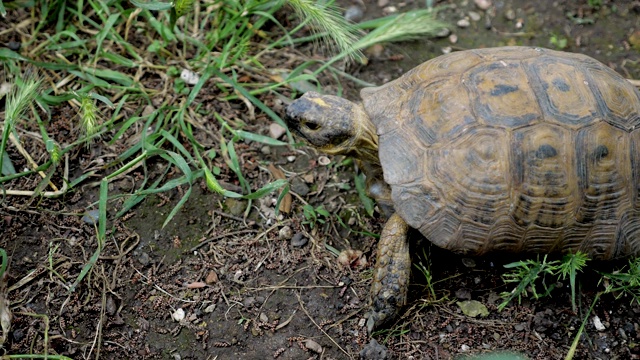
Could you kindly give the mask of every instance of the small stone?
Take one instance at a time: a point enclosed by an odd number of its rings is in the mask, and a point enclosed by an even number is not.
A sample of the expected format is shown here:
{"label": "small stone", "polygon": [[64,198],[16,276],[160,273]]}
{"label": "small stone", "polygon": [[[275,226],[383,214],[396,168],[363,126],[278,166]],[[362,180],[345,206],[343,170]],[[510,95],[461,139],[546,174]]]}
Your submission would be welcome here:
{"label": "small stone", "polygon": [[208,284],[212,284],[218,282],[218,276],[216,272],[212,270],[212,271],[209,272],[205,280],[206,283]]}
{"label": "small stone", "polygon": [[233,198],[228,198],[224,201],[229,213],[235,216],[241,216],[244,212],[246,208],[246,204],[247,205],[245,201]]}
{"label": "small stone", "polygon": [[138,257],[137,259],[140,264],[144,267],[148,265],[150,262],[150,257],[146,252],[142,252]]}
{"label": "small stone", "polygon": [[623,328],[620,328],[619,327],[618,332],[622,338],[622,339],[627,340],[628,338],[628,337]]}
{"label": "small stone", "polygon": [[452,49],[452,47],[448,46],[441,49],[441,50],[443,54],[447,54],[451,53]]}
{"label": "small stone", "polygon": [[471,20],[475,22],[479,21],[481,19],[481,15],[478,13],[473,11],[469,11],[468,14]]}
{"label": "small stone", "polygon": [[365,50],[365,56],[366,54],[369,58],[376,59],[380,59],[384,53],[384,46],[381,44],[375,44]]}
{"label": "small stone", "polygon": [[216,308],[216,304],[212,304],[208,306],[204,309],[205,314],[206,313],[212,313],[215,309]]}
{"label": "small stone", "polygon": [[524,331],[525,327],[524,324],[520,323],[521,324],[516,324],[514,327],[515,330],[519,332]]}
{"label": "small stone", "polygon": [[271,154],[271,150],[270,146],[266,145],[260,148],[262,149],[260,150],[262,154],[266,155],[270,155]]}
{"label": "small stone", "polygon": [[310,189],[308,185],[301,179],[297,177],[296,177],[291,180],[291,191],[299,195],[304,197],[305,196],[310,192]]}
{"label": "small stone", "polygon": [[450,29],[446,28],[443,28],[437,32],[435,36],[439,38],[443,38],[449,36],[451,32]]}
{"label": "small stone", "polygon": [[490,0],[474,0],[474,2],[478,8],[482,10],[486,10],[490,8],[492,4]]}
{"label": "small stone", "polygon": [[292,238],[293,234],[292,230],[290,226],[285,226],[279,230],[278,236],[279,240],[288,240]]}
{"label": "small stone", "polygon": [[470,22],[469,19],[465,18],[463,19],[462,19],[457,22],[457,26],[461,28],[465,28],[470,26]]}
{"label": "small stone", "polygon": [[512,21],[516,18],[516,15],[514,10],[510,8],[508,9],[507,9],[504,15],[507,20]]}
{"label": "small stone", "polygon": [[597,315],[593,317],[593,322],[595,329],[599,331],[603,331],[607,328],[605,326]]}
{"label": "small stone", "polygon": [[369,343],[363,347],[359,354],[361,359],[370,360],[385,360],[387,357],[387,348],[384,346],[378,343],[375,339],[371,339]]}
{"label": "small stone", "polygon": [[172,355],[174,360],[180,360],[182,359],[180,354],[178,354],[176,353]]}
{"label": "small stone", "polygon": [[304,343],[304,344],[307,349],[317,353],[320,354],[323,352],[323,347],[313,340],[309,339],[307,339]]}
{"label": "small stone", "polygon": [[468,345],[464,344],[462,345],[461,346],[460,351],[462,352],[466,352],[470,350],[470,347]]}
{"label": "small stone", "polygon": [[457,35],[455,34],[451,34],[449,37],[449,41],[453,44],[457,43],[458,39]]}
{"label": "small stone", "polygon": [[260,321],[264,323],[268,323],[269,322],[269,318],[268,317],[265,313],[261,312],[259,316]]}
{"label": "small stone", "polygon": [[358,6],[354,5],[347,8],[344,14],[344,18],[348,21],[355,23],[357,23],[363,19],[364,13],[362,9]]}
{"label": "small stone", "polygon": [[286,158],[288,162],[294,162],[296,158],[296,156],[292,155],[291,156],[287,156],[287,158]]}
{"label": "small stone", "polygon": [[21,43],[16,41],[10,41],[7,43],[7,47],[11,50],[13,51],[17,51],[20,49],[21,45]]}
{"label": "small stone", "polygon": [[470,258],[462,258],[462,260],[461,260],[463,265],[468,268],[472,268],[476,267],[476,263],[474,259]]}
{"label": "small stone", "polygon": [[107,314],[112,316],[113,315],[116,313],[117,309],[115,301],[112,296],[108,296],[106,300],[106,305],[105,309]]}
{"label": "small stone", "polygon": [[90,225],[94,225],[97,224],[99,216],[99,210],[90,210],[82,217],[82,221]]}
{"label": "small stone", "polygon": [[471,298],[471,292],[469,289],[465,288],[461,288],[457,290],[456,290],[455,294],[458,299],[463,300],[470,300]]}
{"label": "small stone", "polygon": [[280,125],[276,123],[271,123],[269,126],[269,132],[270,136],[274,139],[278,139],[286,133],[286,129]]}
{"label": "small stone", "polygon": [[245,308],[249,308],[255,305],[256,301],[255,297],[248,297],[244,299],[242,303]]}
{"label": "small stone", "polygon": [[384,8],[383,8],[382,12],[384,15],[388,15],[396,13],[398,11],[396,7],[394,6],[388,6]]}
{"label": "small stone", "polygon": [[150,325],[149,321],[141,317],[137,319],[137,323],[140,329],[140,330],[145,331],[149,330],[150,326]]}
{"label": "small stone", "polygon": [[242,271],[243,270],[238,270],[234,273],[233,277],[233,281],[235,282],[239,282],[243,275],[244,275]]}
{"label": "small stone", "polygon": [[377,5],[378,3],[378,7],[383,8],[389,4],[389,0],[378,0]]}
{"label": "small stone", "polygon": [[185,311],[181,308],[177,308],[171,315],[172,319],[177,322],[178,322],[182,321],[185,317]]}
{"label": "small stone", "polygon": [[183,69],[181,73],[180,77],[183,81],[189,85],[196,85],[200,79],[200,75],[197,73],[187,69]]}
{"label": "small stone", "polygon": [[291,239],[291,245],[295,247],[301,247],[307,244],[308,240],[305,236],[304,238],[304,234],[300,232],[297,232]]}
{"label": "small stone", "polygon": [[320,156],[318,159],[318,164],[324,166],[326,166],[330,164],[331,162],[331,160],[326,156]]}

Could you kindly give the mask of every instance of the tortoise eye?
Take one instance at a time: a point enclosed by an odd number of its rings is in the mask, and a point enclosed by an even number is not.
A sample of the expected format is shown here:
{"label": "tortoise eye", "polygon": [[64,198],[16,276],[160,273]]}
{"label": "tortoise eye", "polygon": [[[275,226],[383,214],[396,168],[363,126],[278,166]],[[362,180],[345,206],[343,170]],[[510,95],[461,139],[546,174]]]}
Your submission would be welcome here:
{"label": "tortoise eye", "polygon": [[311,121],[303,121],[301,125],[302,127],[306,127],[308,129],[312,131],[316,131],[320,129],[321,127],[321,125],[315,122]]}

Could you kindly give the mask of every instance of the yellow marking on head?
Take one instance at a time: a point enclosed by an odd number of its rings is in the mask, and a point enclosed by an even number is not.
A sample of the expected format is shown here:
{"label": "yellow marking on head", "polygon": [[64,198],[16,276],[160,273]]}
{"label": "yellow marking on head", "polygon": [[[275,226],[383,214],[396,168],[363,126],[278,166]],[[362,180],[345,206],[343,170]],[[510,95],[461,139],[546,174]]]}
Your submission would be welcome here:
{"label": "yellow marking on head", "polygon": [[328,105],[322,98],[318,97],[319,98],[315,98],[309,99],[313,102],[322,107],[327,107]]}

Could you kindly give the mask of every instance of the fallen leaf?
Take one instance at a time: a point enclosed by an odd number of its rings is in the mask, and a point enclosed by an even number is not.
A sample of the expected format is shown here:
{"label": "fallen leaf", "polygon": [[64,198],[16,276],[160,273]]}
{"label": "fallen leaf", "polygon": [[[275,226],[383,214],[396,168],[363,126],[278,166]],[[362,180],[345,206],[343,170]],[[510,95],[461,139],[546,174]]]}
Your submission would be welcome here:
{"label": "fallen leaf", "polygon": [[[279,205],[279,211],[284,213],[288,213],[291,211],[292,201],[292,197],[290,193],[286,193],[283,198]],[[283,171],[277,168],[272,164],[269,164],[268,169],[272,175],[275,179],[279,179],[286,180],[286,177]]]}
{"label": "fallen leaf", "polygon": [[474,300],[466,300],[468,301],[457,302],[457,304],[460,308],[464,314],[470,317],[478,317],[476,316],[485,317],[489,315],[488,310],[485,305],[478,301]]}

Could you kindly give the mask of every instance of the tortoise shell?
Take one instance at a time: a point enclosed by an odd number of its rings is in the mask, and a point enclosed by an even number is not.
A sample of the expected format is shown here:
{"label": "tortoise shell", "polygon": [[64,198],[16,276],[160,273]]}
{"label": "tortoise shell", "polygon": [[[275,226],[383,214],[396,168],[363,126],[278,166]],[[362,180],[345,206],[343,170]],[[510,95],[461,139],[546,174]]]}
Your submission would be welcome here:
{"label": "tortoise shell", "polygon": [[379,134],[379,154],[385,181],[390,185],[395,210],[409,224],[438,246],[462,253],[480,254],[495,250],[534,252],[585,252],[594,258],[605,259],[640,253],[640,129],[640,93],[627,81],[605,65],[587,56],[536,48],[508,47],[457,52],[428,61],[395,80],[382,86],[362,90],[363,104]]}

